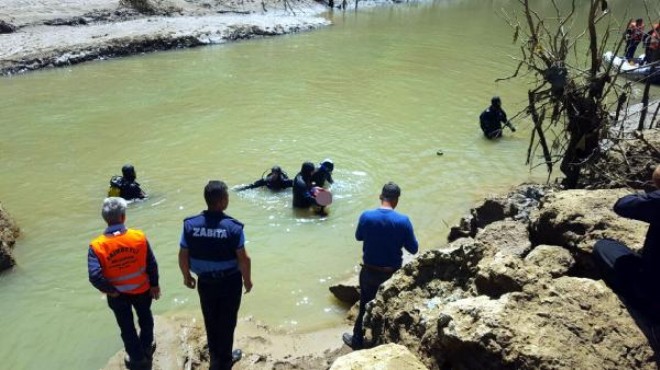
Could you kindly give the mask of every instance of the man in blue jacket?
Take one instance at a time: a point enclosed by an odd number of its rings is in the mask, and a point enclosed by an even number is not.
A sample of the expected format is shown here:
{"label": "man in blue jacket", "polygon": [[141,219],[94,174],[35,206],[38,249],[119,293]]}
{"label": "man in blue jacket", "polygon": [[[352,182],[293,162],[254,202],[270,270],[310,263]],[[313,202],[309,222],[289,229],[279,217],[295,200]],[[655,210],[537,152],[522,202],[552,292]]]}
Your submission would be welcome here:
{"label": "man in blue jacket", "polygon": [[398,185],[389,181],[382,189],[380,197],[381,207],[363,212],[359,219],[355,235],[357,241],[363,241],[363,262],[359,278],[360,286],[360,300],[359,311],[353,330],[353,335],[345,332],[342,337],[344,343],[353,349],[360,349],[364,348],[363,318],[366,310],[366,304],[375,298],[377,291],[381,284],[388,280],[402,265],[402,247],[414,255],[418,250],[418,243],[414,233],[413,226],[408,216],[395,211],[401,191]]}
{"label": "man in blue jacket", "polygon": [[[617,241],[607,239],[598,241],[594,247],[593,254],[596,264],[600,267],[605,281],[614,291],[623,297],[630,305],[650,314],[653,319],[657,321],[660,317],[660,258],[660,190],[650,192],[631,194],[621,198],[614,204],[614,210],[618,215],[628,218],[645,222],[649,224],[644,244],[640,253],[636,253],[625,245]],[[660,165],[653,171],[652,180],[656,188],[660,188]]]}

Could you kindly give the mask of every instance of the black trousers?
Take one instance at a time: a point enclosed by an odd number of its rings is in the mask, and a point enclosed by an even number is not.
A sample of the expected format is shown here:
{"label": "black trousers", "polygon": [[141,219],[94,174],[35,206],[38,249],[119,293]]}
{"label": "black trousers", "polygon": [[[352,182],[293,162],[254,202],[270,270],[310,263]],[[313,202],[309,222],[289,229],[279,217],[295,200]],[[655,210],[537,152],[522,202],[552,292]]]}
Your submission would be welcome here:
{"label": "black trousers", "polygon": [[657,283],[650,274],[643,273],[641,256],[623,244],[617,241],[607,239],[596,242],[593,251],[594,259],[601,272],[606,283],[629,304],[642,312],[655,322],[660,319],[660,297],[657,293]]}
{"label": "black trousers", "polygon": [[629,60],[634,58],[634,55],[638,46],[640,42],[641,41],[629,40],[626,42],[625,51],[625,58]]}
{"label": "black trousers", "polygon": [[[150,291],[144,293],[135,295],[129,294],[121,294],[115,298],[108,296],[107,301],[108,305],[112,310],[115,316],[121,332],[121,336],[126,351],[132,361],[142,361],[150,351],[154,337],[153,333],[154,327],[154,322],[151,310],[152,297]],[[139,336],[135,327],[133,313],[133,308],[137,314],[140,331]]]}
{"label": "black trousers", "polygon": [[237,322],[237,316],[240,305],[242,290],[242,276],[240,271],[228,276],[214,279],[199,279],[197,284],[207,337],[210,359],[210,370],[230,369],[232,365],[232,352],[234,333]]}
{"label": "black trousers", "polygon": [[374,271],[363,266],[360,272],[359,278],[360,288],[360,298],[359,311],[353,330],[353,342],[354,348],[362,348],[364,345],[363,318],[366,311],[366,304],[375,298],[379,287],[392,276],[393,273],[388,272]]}

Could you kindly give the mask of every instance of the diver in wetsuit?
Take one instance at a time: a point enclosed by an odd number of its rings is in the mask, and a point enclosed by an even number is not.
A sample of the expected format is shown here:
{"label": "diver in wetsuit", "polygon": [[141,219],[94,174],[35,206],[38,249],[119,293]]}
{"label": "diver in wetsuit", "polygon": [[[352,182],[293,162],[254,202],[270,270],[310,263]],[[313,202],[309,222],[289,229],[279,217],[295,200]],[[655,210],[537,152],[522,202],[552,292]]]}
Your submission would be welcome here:
{"label": "diver in wetsuit", "polygon": [[479,118],[481,128],[487,138],[492,139],[501,137],[502,133],[502,124],[510,128],[512,132],[516,131],[515,127],[510,123],[508,122],[507,117],[501,106],[501,100],[497,95],[491,99],[491,106],[481,113]]}
{"label": "diver in wetsuit", "polygon": [[315,171],[315,167],[313,163],[309,162],[304,162],[299,173],[295,177],[293,181],[293,208],[309,208],[310,206],[317,205],[313,192],[312,177]]}
{"label": "diver in wetsuit", "polygon": [[131,164],[127,164],[122,167],[122,176],[113,176],[110,181],[110,187],[108,191],[108,197],[120,197],[126,200],[143,199],[147,197],[144,191],[140,188],[140,184],[136,181],[136,173],[134,168]]}
{"label": "diver in wetsuit", "polygon": [[256,188],[264,186],[273,191],[277,191],[285,189],[293,186],[293,180],[289,179],[287,174],[280,167],[276,165],[271,168],[270,173],[260,179],[256,181],[251,184],[240,187],[235,190],[239,191]]}
{"label": "diver in wetsuit", "polygon": [[324,159],[319,165],[316,169],[312,177],[312,183],[316,186],[320,187],[324,187],[326,181],[331,184],[335,183],[332,177],[332,173],[334,169],[334,165],[332,159]]}

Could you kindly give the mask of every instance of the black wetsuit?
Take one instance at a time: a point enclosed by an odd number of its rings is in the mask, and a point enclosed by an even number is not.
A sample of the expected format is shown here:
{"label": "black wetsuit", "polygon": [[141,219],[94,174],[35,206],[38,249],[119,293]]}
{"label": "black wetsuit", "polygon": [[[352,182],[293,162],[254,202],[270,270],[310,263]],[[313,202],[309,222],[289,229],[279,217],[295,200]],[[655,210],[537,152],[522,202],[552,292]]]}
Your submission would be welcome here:
{"label": "black wetsuit", "polygon": [[127,200],[142,199],[146,197],[145,193],[142,190],[139,183],[135,181],[130,181],[120,176],[114,176],[110,182],[112,187],[119,188],[120,191],[119,196]]}
{"label": "black wetsuit", "polygon": [[499,108],[492,105],[480,114],[480,125],[483,132],[486,137],[490,139],[497,138],[501,137],[502,131],[502,123],[507,124],[507,117],[505,112],[500,108]]}
{"label": "black wetsuit", "polygon": [[312,181],[315,185],[316,186],[322,187],[324,186],[326,181],[331,184],[335,181],[333,179],[331,174],[332,173],[328,171],[322,166],[320,166],[315,172],[312,176]]}
{"label": "black wetsuit", "polygon": [[313,205],[317,205],[315,199],[311,192],[311,181],[306,181],[304,177],[301,173],[298,173],[293,181],[293,208],[307,208]]}
{"label": "black wetsuit", "polygon": [[243,190],[256,188],[260,187],[265,186],[270,190],[277,191],[289,188],[293,186],[293,180],[289,179],[286,175],[276,176],[270,174],[266,177],[258,180],[253,183],[240,188],[237,190]]}

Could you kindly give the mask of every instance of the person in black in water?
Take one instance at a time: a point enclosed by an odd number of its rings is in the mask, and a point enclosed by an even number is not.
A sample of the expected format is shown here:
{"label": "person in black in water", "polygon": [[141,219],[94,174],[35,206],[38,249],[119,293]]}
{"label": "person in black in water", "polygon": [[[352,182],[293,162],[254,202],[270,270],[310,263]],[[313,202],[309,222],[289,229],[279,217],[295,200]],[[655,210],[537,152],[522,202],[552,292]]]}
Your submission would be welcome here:
{"label": "person in black in water", "polygon": [[134,168],[131,164],[127,164],[122,167],[122,176],[113,176],[110,181],[110,187],[108,191],[108,197],[120,197],[127,200],[142,199],[146,198],[145,192],[140,188],[140,184],[136,180],[136,173]]}
{"label": "person in black in water", "polygon": [[261,187],[266,186],[269,190],[277,191],[292,187],[293,185],[293,180],[289,179],[287,174],[277,165],[272,167],[269,173],[251,184],[247,185],[237,188],[237,191],[239,191]]}
{"label": "person in black in water", "polygon": [[515,127],[507,121],[507,117],[501,106],[501,100],[497,95],[491,99],[491,106],[481,113],[479,118],[481,128],[487,138],[492,139],[501,137],[502,133],[502,124],[510,128],[512,132],[516,131]]}
{"label": "person in black in water", "polygon": [[331,184],[335,183],[332,177],[332,173],[334,169],[334,165],[332,159],[324,159],[319,165],[316,169],[312,177],[312,183],[316,186],[320,187],[324,187],[326,181]]}
{"label": "person in black in water", "polygon": [[293,181],[293,208],[308,208],[317,204],[312,190],[313,190],[312,178],[315,171],[315,167],[313,163],[309,162],[304,162],[299,173],[295,177]]}

